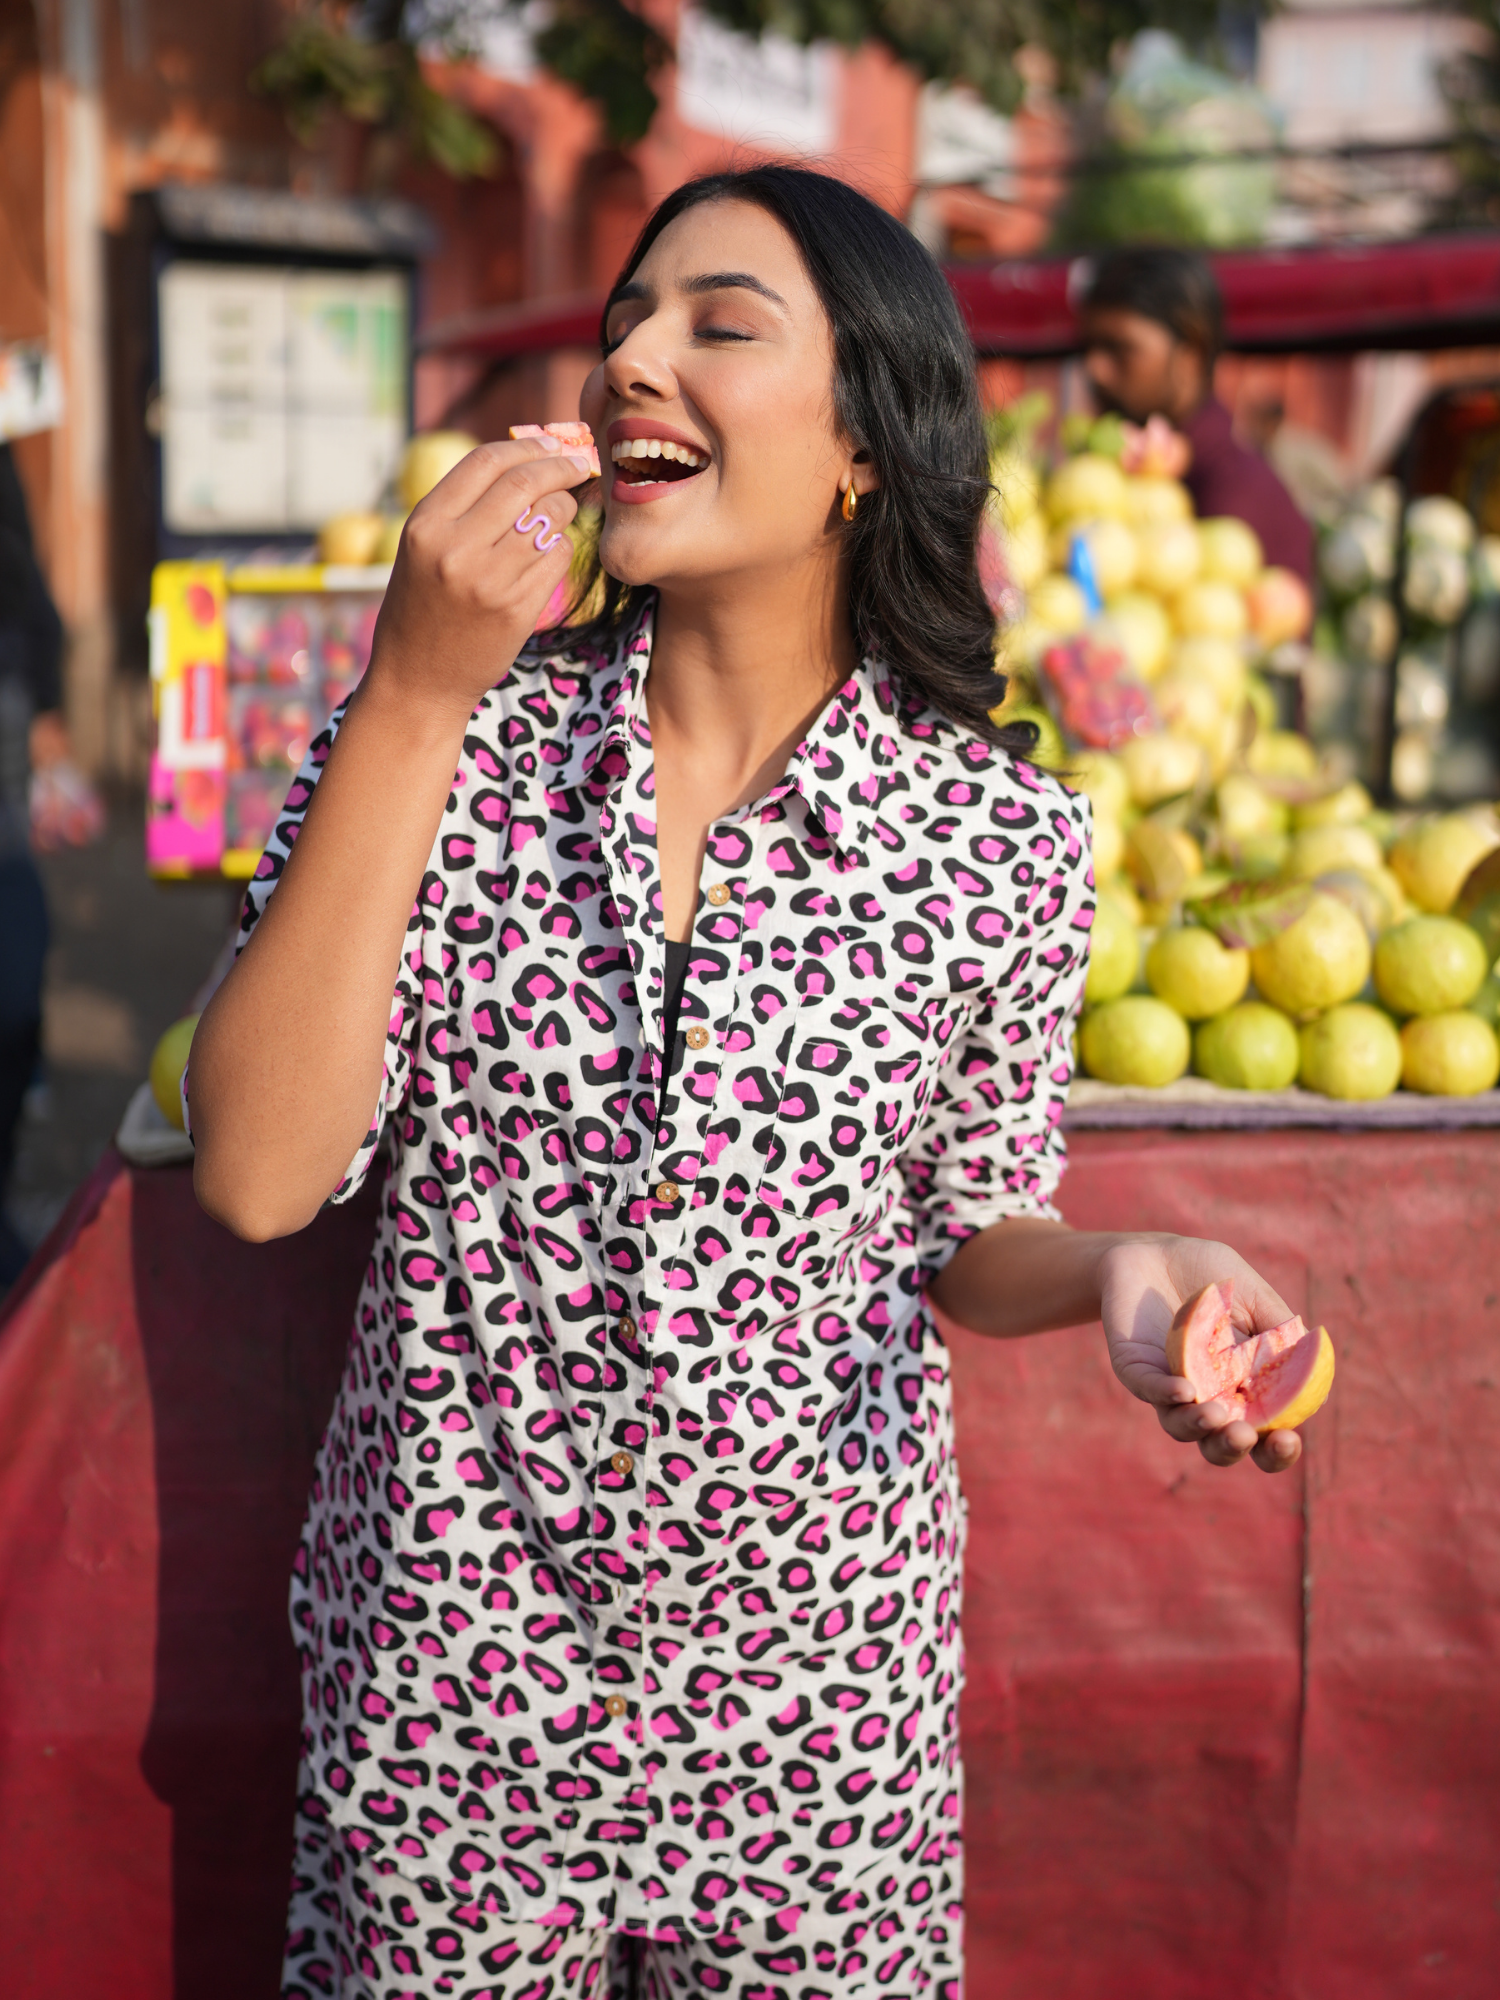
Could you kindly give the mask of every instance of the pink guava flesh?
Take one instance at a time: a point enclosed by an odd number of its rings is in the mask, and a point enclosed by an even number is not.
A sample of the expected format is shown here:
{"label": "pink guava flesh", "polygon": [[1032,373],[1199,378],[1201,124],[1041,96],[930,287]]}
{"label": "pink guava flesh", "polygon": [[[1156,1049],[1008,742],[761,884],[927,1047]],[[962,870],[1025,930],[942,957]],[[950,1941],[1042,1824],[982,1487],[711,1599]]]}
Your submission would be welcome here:
{"label": "pink guava flesh", "polygon": [[1259,1335],[1238,1331],[1232,1320],[1232,1284],[1210,1284],[1180,1307],[1167,1337],[1168,1368],[1192,1383],[1198,1402],[1219,1401],[1234,1417],[1262,1429],[1291,1406],[1307,1386],[1319,1361],[1320,1335],[1308,1330],[1298,1315]]}
{"label": "pink guava flesh", "polygon": [[540,425],[511,425],[509,433],[512,440],[549,435],[559,440],[564,446],[587,455],[591,461],[591,474],[596,477],[600,475],[601,468],[596,445],[590,427],[579,421],[559,421]]}

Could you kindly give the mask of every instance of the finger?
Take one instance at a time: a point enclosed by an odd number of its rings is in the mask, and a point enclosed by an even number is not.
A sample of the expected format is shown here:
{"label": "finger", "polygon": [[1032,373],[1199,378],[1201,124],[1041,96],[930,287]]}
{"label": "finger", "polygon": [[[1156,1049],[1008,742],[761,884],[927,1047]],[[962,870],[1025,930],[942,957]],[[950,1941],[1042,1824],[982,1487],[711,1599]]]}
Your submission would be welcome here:
{"label": "finger", "polygon": [[419,504],[421,512],[455,519],[468,510],[478,498],[503,477],[530,463],[556,460],[562,449],[557,439],[498,440],[476,446],[435,485]]}
{"label": "finger", "polygon": [[1302,1453],[1302,1440],[1296,1431],[1279,1430],[1271,1432],[1259,1441],[1251,1455],[1259,1468],[1267,1472],[1284,1471],[1296,1464]]}
{"label": "finger", "polygon": [[1206,1462],[1215,1466],[1226,1467],[1238,1464],[1256,1447],[1257,1435],[1252,1426],[1241,1420],[1235,1420],[1200,1441],[1199,1449]]}
{"label": "finger", "polygon": [[1159,1420],[1165,1432],[1179,1442],[1194,1443],[1221,1432],[1233,1421],[1230,1411],[1219,1401],[1210,1402],[1171,1409],[1158,1409]]}
{"label": "finger", "polygon": [[1260,1332],[1283,1324],[1293,1316],[1292,1310],[1274,1289],[1250,1266],[1241,1260],[1241,1269],[1235,1276],[1231,1312],[1236,1325],[1249,1332]]}
{"label": "finger", "polygon": [[592,477],[587,459],[580,454],[563,454],[541,457],[513,469],[475,495],[465,515],[465,525],[496,541],[519,520],[541,508],[556,527],[573,519],[578,510],[581,489]]}
{"label": "finger", "polygon": [[1172,1374],[1166,1369],[1161,1350],[1128,1342],[1118,1344],[1112,1357],[1116,1375],[1134,1396],[1161,1409],[1171,1409],[1195,1403],[1197,1394],[1191,1383],[1184,1378]]}

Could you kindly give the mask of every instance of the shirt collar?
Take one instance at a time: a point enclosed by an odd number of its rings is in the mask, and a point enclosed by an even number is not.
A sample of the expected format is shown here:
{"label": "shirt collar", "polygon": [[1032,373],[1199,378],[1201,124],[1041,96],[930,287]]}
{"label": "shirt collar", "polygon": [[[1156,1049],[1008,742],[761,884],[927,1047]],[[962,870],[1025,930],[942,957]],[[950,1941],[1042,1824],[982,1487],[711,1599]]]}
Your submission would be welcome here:
{"label": "shirt collar", "polygon": [[[781,779],[747,811],[756,811],[794,791],[800,795],[835,848],[848,860],[861,861],[870,823],[886,794],[904,783],[899,771],[902,729],[889,676],[876,660],[866,657],[837,692],[793,754]],[[607,653],[558,660],[559,671],[578,671],[583,686],[570,712],[566,738],[541,745],[540,759],[549,789],[561,789],[584,782],[610,750],[627,748],[633,721],[644,718],[644,684],[649,666],[654,623],[654,598],[626,628]]]}

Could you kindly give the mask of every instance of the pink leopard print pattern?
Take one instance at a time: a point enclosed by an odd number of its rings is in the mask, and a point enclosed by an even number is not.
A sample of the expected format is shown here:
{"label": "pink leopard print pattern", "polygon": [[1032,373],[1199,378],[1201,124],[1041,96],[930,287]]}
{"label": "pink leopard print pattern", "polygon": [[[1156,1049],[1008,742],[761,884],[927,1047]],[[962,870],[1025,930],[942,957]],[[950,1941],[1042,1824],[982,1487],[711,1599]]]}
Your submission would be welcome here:
{"label": "pink leopard print pattern", "polygon": [[[337,1199],[358,1185],[388,1131],[392,1161],[344,1378],[322,1447],[292,1591],[312,1796],[369,1871],[388,1864],[508,1923],[619,1931],[682,1945],[754,1931],[796,1909],[854,1912],[886,1881],[913,1908],[958,1900],[961,1514],[945,1354],[921,1295],[928,1276],[972,1232],[1010,1216],[1050,1214],[1093,905],[1087,801],[929,714],[904,710],[869,662],[836,695],[769,793],[710,828],[682,1007],[685,1055],[658,1119],[663,958],[649,729],[642,692],[652,639],[649,615],[604,658],[528,657],[477,708],[399,965],[381,1100]],[[247,898],[247,935],[274,889],[331,744],[315,743]]]}
{"label": "pink leopard print pattern", "polygon": [[866,2000],[960,2000],[962,1911],[949,1869],[879,1875],[810,1909],[796,1907],[737,1933],[679,1943],[545,1925],[516,1926],[495,1913],[491,1896],[454,1901],[436,1877],[408,1878],[387,1861],[363,1865],[349,1834],[330,1829],[314,1792],[302,1792],[283,2000],[580,2000]]}

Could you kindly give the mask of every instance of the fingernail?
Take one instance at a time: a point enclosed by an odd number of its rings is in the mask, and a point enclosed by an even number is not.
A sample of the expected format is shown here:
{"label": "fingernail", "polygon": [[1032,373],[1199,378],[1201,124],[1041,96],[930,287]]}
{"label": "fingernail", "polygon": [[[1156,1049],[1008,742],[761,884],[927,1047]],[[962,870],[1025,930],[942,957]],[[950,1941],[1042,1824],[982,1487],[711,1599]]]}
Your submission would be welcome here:
{"label": "fingernail", "polygon": [[555,437],[544,433],[532,440],[545,452],[551,454],[559,454],[563,449],[562,442]]}
{"label": "fingernail", "polygon": [[567,453],[568,458],[571,462],[585,472],[592,474],[594,468],[591,459],[575,453]]}

